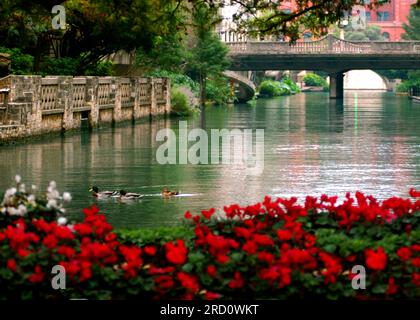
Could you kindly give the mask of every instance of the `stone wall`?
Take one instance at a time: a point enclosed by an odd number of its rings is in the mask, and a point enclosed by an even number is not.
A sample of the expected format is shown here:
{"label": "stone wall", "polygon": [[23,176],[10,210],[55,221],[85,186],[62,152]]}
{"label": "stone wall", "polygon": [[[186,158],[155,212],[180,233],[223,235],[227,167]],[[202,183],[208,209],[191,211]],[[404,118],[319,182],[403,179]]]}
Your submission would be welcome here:
{"label": "stone wall", "polygon": [[106,123],[113,123],[170,114],[170,81],[166,78],[140,78],[104,77],[34,76],[21,76],[11,75],[0,80],[0,89],[9,89],[7,96],[7,110],[1,98],[0,105],[0,127],[0,141],[12,138],[21,137],[57,131],[80,128],[82,119],[88,119],[90,127],[96,127]]}

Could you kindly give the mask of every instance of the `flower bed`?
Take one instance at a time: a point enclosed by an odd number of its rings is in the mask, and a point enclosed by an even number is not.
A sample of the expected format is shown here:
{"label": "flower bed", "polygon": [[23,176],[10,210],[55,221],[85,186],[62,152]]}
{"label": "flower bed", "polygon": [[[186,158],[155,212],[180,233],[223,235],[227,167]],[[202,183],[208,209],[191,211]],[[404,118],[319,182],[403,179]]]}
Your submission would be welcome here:
{"label": "flower bed", "polygon": [[[52,184],[46,197],[29,195],[23,190],[8,190],[4,198],[0,225],[0,299],[52,298],[122,299],[127,298],[168,299],[281,299],[297,297],[348,298],[368,299],[377,298],[420,298],[420,193],[411,189],[412,199],[392,198],[379,202],[374,198],[358,192],[355,197],[347,196],[343,203],[337,204],[337,197],[307,197],[303,204],[298,204],[296,198],[284,199],[271,199],[267,196],[262,203],[244,207],[236,205],[225,207],[223,215],[211,209],[195,216],[186,212],[185,232],[178,232],[172,236],[151,231],[148,237],[142,238],[134,233],[115,233],[95,205],[84,210],[85,220],[71,225],[64,219],[60,201],[68,196],[61,197]],[[66,290],[54,290],[51,285],[53,265],[65,266],[66,273]],[[366,289],[355,290],[352,286],[352,268],[358,264],[366,269]]]}

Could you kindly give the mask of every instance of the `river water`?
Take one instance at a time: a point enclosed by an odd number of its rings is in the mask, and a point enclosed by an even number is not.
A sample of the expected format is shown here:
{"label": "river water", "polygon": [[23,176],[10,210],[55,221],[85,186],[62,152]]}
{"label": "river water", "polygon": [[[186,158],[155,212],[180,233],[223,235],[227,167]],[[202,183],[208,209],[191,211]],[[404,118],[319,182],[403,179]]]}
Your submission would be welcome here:
{"label": "river water", "polygon": [[[45,189],[49,180],[55,180],[60,190],[70,191],[74,200],[66,206],[68,214],[73,220],[82,218],[81,209],[96,202],[116,228],[128,228],[164,226],[178,224],[186,209],[194,213],[215,206],[218,210],[231,203],[251,204],[262,200],[265,195],[278,196],[298,196],[326,194],[344,196],[347,191],[353,192],[359,190],[383,198],[395,195],[406,196],[410,187],[420,188],[420,104],[416,104],[403,97],[397,97],[390,93],[361,91],[356,92],[348,91],[343,102],[329,101],[327,93],[304,93],[293,96],[258,100],[255,106],[245,105],[207,108],[204,119],[199,116],[188,119],[188,128],[223,129],[264,129],[264,171],[258,175],[248,175],[244,166],[224,164],[176,165],[160,165],[156,159],[156,150],[163,142],[156,142],[156,135],[159,130],[166,127],[177,130],[180,119],[145,121],[136,125],[126,124],[112,128],[106,127],[92,133],[86,131],[67,133],[61,137],[45,137],[35,142],[11,146],[0,147],[0,189],[4,189],[13,183],[13,176],[19,172],[27,185],[35,184]],[[124,189],[146,195],[140,202],[124,203],[114,200],[95,200],[88,191],[91,185],[114,190]],[[160,192],[164,186],[182,191],[180,196],[162,200]]]}

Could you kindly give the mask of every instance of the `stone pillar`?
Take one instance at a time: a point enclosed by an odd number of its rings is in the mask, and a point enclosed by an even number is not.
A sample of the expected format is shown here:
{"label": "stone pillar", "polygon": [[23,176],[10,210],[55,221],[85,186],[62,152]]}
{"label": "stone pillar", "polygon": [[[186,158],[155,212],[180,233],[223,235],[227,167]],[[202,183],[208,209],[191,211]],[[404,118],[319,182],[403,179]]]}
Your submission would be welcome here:
{"label": "stone pillar", "polygon": [[86,77],[86,104],[90,106],[89,124],[91,128],[96,127],[97,127],[99,123],[99,109],[97,101],[98,101],[98,89],[99,81],[98,77]]}
{"label": "stone pillar", "polygon": [[42,131],[42,113],[41,98],[42,88],[41,90],[42,84],[42,76],[34,76],[26,77],[26,75],[23,79],[24,83],[25,81],[31,82],[31,92],[27,92],[29,93],[28,99],[31,105],[30,119],[28,119],[28,131],[32,134],[37,133]]}
{"label": "stone pillar", "polygon": [[132,87],[132,89],[134,93],[134,99],[133,112],[133,116],[134,120],[138,119],[141,117],[140,100],[140,79],[137,77],[131,79]]}
{"label": "stone pillar", "polygon": [[66,130],[71,129],[75,127],[73,116],[73,77],[69,76],[60,76],[58,79],[58,105],[64,110],[63,114],[62,129]]}
{"label": "stone pillar", "polygon": [[169,78],[165,78],[164,81],[163,85],[164,85],[165,103],[165,114],[168,115],[170,114],[171,110],[171,82]]}
{"label": "stone pillar", "polygon": [[344,95],[344,87],[343,80],[344,76],[343,72],[339,71],[341,72],[333,72],[329,73],[330,83],[329,87],[330,99],[342,99]]}
{"label": "stone pillar", "polygon": [[114,90],[115,94],[115,103],[113,113],[113,122],[119,122],[121,119],[122,110],[121,109],[121,78],[117,77],[113,77],[112,85],[111,86],[112,90]]}
{"label": "stone pillar", "polygon": [[150,84],[150,91],[151,89],[150,96],[150,109],[149,116],[152,117],[156,114],[157,105],[156,94],[156,85],[155,78],[149,78]]}

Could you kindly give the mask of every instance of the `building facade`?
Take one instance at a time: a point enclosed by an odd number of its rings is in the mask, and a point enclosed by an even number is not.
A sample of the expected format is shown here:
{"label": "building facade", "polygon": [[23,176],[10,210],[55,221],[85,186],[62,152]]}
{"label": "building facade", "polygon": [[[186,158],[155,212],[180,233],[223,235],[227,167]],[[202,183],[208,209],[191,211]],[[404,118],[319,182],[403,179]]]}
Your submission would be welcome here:
{"label": "building facade", "polygon": [[387,39],[391,41],[398,41],[402,39],[402,36],[405,32],[403,26],[405,22],[407,24],[411,6],[417,0],[390,0],[388,3],[381,6],[372,10],[366,7],[366,19],[368,25],[375,25],[380,27],[382,35]]}

